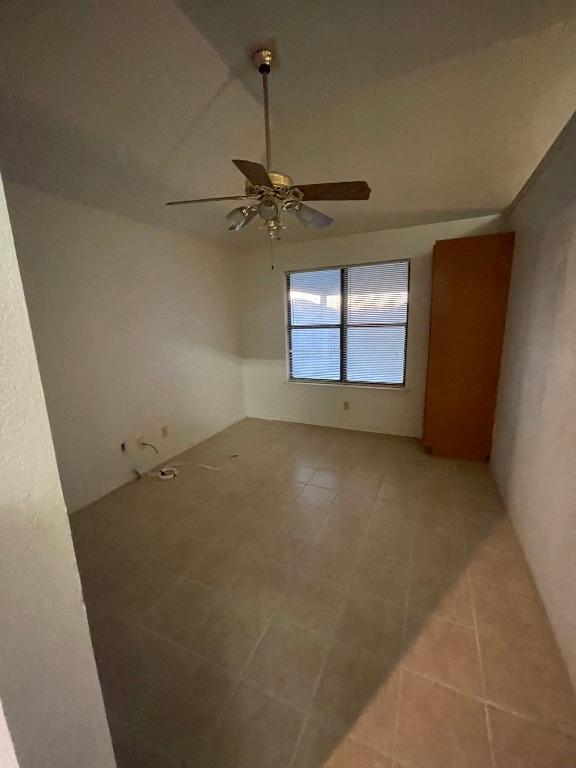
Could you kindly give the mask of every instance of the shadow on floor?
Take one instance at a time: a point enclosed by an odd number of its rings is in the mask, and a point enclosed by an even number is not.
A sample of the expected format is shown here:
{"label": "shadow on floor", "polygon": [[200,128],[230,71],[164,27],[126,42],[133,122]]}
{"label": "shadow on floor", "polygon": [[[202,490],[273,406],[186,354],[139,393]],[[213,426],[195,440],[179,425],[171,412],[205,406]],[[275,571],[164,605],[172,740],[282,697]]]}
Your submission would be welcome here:
{"label": "shadow on floor", "polygon": [[547,766],[572,764],[576,731],[574,698],[529,572],[485,465],[437,459],[424,455],[415,440],[292,424],[246,420],[179,456],[179,478],[165,483],[148,477],[123,487],[70,517],[96,657],[119,768],[369,768],[531,765],[520,761],[528,739],[532,755],[540,750]]}

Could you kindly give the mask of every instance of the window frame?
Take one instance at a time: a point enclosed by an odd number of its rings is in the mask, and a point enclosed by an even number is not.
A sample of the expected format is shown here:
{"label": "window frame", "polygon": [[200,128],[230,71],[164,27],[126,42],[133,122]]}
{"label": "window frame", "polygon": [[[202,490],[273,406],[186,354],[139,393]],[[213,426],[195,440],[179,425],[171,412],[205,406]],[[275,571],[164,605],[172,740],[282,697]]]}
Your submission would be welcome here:
{"label": "window frame", "polygon": [[[285,272],[286,343],[288,382],[360,387],[370,387],[402,389],[406,388],[410,309],[411,273],[411,259],[404,258],[381,261],[367,262],[289,270]],[[345,298],[348,294],[348,270],[358,267],[387,265],[385,264],[406,263],[408,271],[407,278],[407,288],[406,319],[405,323],[385,323],[349,324],[346,320],[346,303]],[[351,381],[347,380],[347,339],[349,327],[355,328],[370,327],[405,327],[405,336],[402,379],[401,383],[387,382],[373,382]],[[291,316],[290,295],[290,275],[300,273],[326,271],[340,269],[340,325],[327,324],[293,325]],[[292,376],[292,330],[302,328],[328,328],[340,330],[340,379],[333,379],[301,378]]]}

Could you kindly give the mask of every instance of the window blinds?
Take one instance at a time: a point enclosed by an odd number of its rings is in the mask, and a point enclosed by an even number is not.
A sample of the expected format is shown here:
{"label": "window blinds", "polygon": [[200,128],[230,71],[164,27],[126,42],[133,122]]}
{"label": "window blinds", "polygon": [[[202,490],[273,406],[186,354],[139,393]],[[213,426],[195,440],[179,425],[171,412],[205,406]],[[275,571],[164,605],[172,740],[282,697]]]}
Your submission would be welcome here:
{"label": "window blinds", "polygon": [[287,277],[288,299],[288,331],[290,375],[291,379],[353,383],[403,385],[405,380],[406,336],[408,313],[409,261],[391,261],[382,263],[289,273]]}

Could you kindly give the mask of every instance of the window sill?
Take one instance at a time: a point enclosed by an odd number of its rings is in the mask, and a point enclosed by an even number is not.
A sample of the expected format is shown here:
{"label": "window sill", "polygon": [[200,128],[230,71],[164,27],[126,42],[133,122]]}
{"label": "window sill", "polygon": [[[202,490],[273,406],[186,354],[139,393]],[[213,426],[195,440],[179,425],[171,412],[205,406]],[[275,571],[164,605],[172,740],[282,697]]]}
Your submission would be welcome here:
{"label": "window sill", "polygon": [[286,379],[285,383],[293,385],[320,387],[332,387],[350,389],[366,389],[392,391],[408,392],[411,390],[405,385],[368,384],[340,382],[314,381],[304,380]]}

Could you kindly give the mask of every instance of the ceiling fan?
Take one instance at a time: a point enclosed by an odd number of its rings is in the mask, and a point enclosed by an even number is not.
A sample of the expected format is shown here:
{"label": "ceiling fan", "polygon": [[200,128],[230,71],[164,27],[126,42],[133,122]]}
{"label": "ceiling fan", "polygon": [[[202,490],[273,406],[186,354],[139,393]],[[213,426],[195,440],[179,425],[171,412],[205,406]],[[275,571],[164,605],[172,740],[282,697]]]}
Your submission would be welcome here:
{"label": "ceiling fan", "polygon": [[230,196],[171,201],[165,204],[170,206],[229,200],[248,200],[245,204],[230,211],[226,216],[230,230],[239,231],[258,215],[271,240],[278,240],[282,229],[286,228],[283,222],[284,213],[292,215],[305,227],[326,227],[332,223],[333,219],[315,208],[306,205],[303,201],[367,200],[371,191],[366,181],[352,181],[295,185],[291,177],[281,172],[271,170],[271,150],[269,116],[268,80],[274,55],[270,49],[260,49],[254,53],[253,60],[262,77],[265,127],[266,166],[252,161],[236,159],[232,161],[245,177],[245,194]]}

